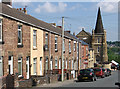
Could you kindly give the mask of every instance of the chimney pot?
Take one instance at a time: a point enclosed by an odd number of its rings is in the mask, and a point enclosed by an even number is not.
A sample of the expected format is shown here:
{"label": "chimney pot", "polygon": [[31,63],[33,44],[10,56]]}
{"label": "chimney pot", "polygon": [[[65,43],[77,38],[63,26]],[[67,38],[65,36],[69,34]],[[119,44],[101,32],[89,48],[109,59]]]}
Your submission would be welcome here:
{"label": "chimney pot", "polygon": [[2,3],[12,6],[12,0],[2,0]]}

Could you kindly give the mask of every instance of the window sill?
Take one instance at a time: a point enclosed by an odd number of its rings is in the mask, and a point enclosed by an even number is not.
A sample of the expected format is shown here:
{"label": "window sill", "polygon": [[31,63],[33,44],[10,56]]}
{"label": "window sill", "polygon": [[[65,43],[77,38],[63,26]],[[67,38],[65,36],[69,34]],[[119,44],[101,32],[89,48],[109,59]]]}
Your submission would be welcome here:
{"label": "window sill", "polygon": [[37,50],[37,47],[33,47],[33,50]]}
{"label": "window sill", "polygon": [[18,44],[17,46],[18,48],[22,48],[23,46],[23,44]]}
{"label": "window sill", "polygon": [[4,44],[4,41],[0,41],[0,44]]}
{"label": "window sill", "polygon": [[55,52],[58,52],[57,48],[56,50],[55,48]]}

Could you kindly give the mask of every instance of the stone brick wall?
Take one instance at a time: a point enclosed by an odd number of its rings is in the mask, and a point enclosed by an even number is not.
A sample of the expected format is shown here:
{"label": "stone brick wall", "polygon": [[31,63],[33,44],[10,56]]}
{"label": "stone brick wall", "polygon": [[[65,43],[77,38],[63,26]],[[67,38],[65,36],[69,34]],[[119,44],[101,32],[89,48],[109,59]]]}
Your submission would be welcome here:
{"label": "stone brick wall", "polygon": [[4,16],[3,21],[3,38],[4,44],[0,44],[1,47],[2,45],[3,53],[4,53],[3,56],[3,65],[4,71],[3,69],[3,74],[6,75],[9,73],[8,64],[8,58],[9,56],[13,56],[13,69],[14,67],[13,71],[14,75],[16,73],[18,73],[18,57],[22,57],[22,67],[23,65],[22,70],[23,70],[22,72],[25,79],[26,77],[26,57],[30,56],[30,27],[24,24],[22,24],[22,39],[23,47],[18,47],[18,24],[19,24],[18,22],[8,18],[5,18]]}

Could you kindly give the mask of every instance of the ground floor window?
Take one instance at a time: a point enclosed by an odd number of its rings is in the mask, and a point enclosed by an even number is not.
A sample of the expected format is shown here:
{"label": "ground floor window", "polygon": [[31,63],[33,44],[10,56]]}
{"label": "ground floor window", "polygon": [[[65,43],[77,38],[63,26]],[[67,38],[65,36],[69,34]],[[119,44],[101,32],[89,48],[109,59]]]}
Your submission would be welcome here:
{"label": "ground floor window", "polygon": [[36,75],[37,73],[37,58],[33,58],[33,74]]}
{"label": "ground floor window", "polygon": [[67,68],[67,58],[66,60],[66,70]]}
{"label": "ground floor window", "polygon": [[57,58],[55,58],[55,69],[57,69],[57,64],[58,66],[57,59]]}
{"label": "ground floor window", "polygon": [[3,76],[3,66],[2,57],[0,57],[0,77]]}
{"label": "ground floor window", "polygon": [[8,60],[8,64],[9,74],[13,74],[13,56],[9,56]]}
{"label": "ground floor window", "polygon": [[48,68],[48,56],[46,56],[45,64],[46,66],[45,67],[47,72]]}
{"label": "ground floor window", "polygon": [[18,72],[19,76],[22,76],[22,57],[18,59]]}

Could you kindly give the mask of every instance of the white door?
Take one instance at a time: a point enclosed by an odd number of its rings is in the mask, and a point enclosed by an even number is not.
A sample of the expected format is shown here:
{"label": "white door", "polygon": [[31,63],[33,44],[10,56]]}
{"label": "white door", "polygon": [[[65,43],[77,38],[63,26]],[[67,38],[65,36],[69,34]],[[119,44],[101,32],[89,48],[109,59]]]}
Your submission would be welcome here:
{"label": "white door", "polygon": [[9,74],[13,74],[13,56],[9,56],[8,64],[9,68]]}
{"label": "white door", "polygon": [[3,68],[2,57],[0,57],[0,77],[3,76]]}
{"label": "white door", "polygon": [[40,57],[40,75],[42,75],[42,57]]}
{"label": "white door", "polygon": [[61,59],[59,59],[59,69],[61,69]]}
{"label": "white door", "polygon": [[52,71],[52,59],[50,62],[50,68]]}
{"label": "white door", "polygon": [[26,67],[27,79],[29,79],[29,57],[27,57],[26,62]]}

